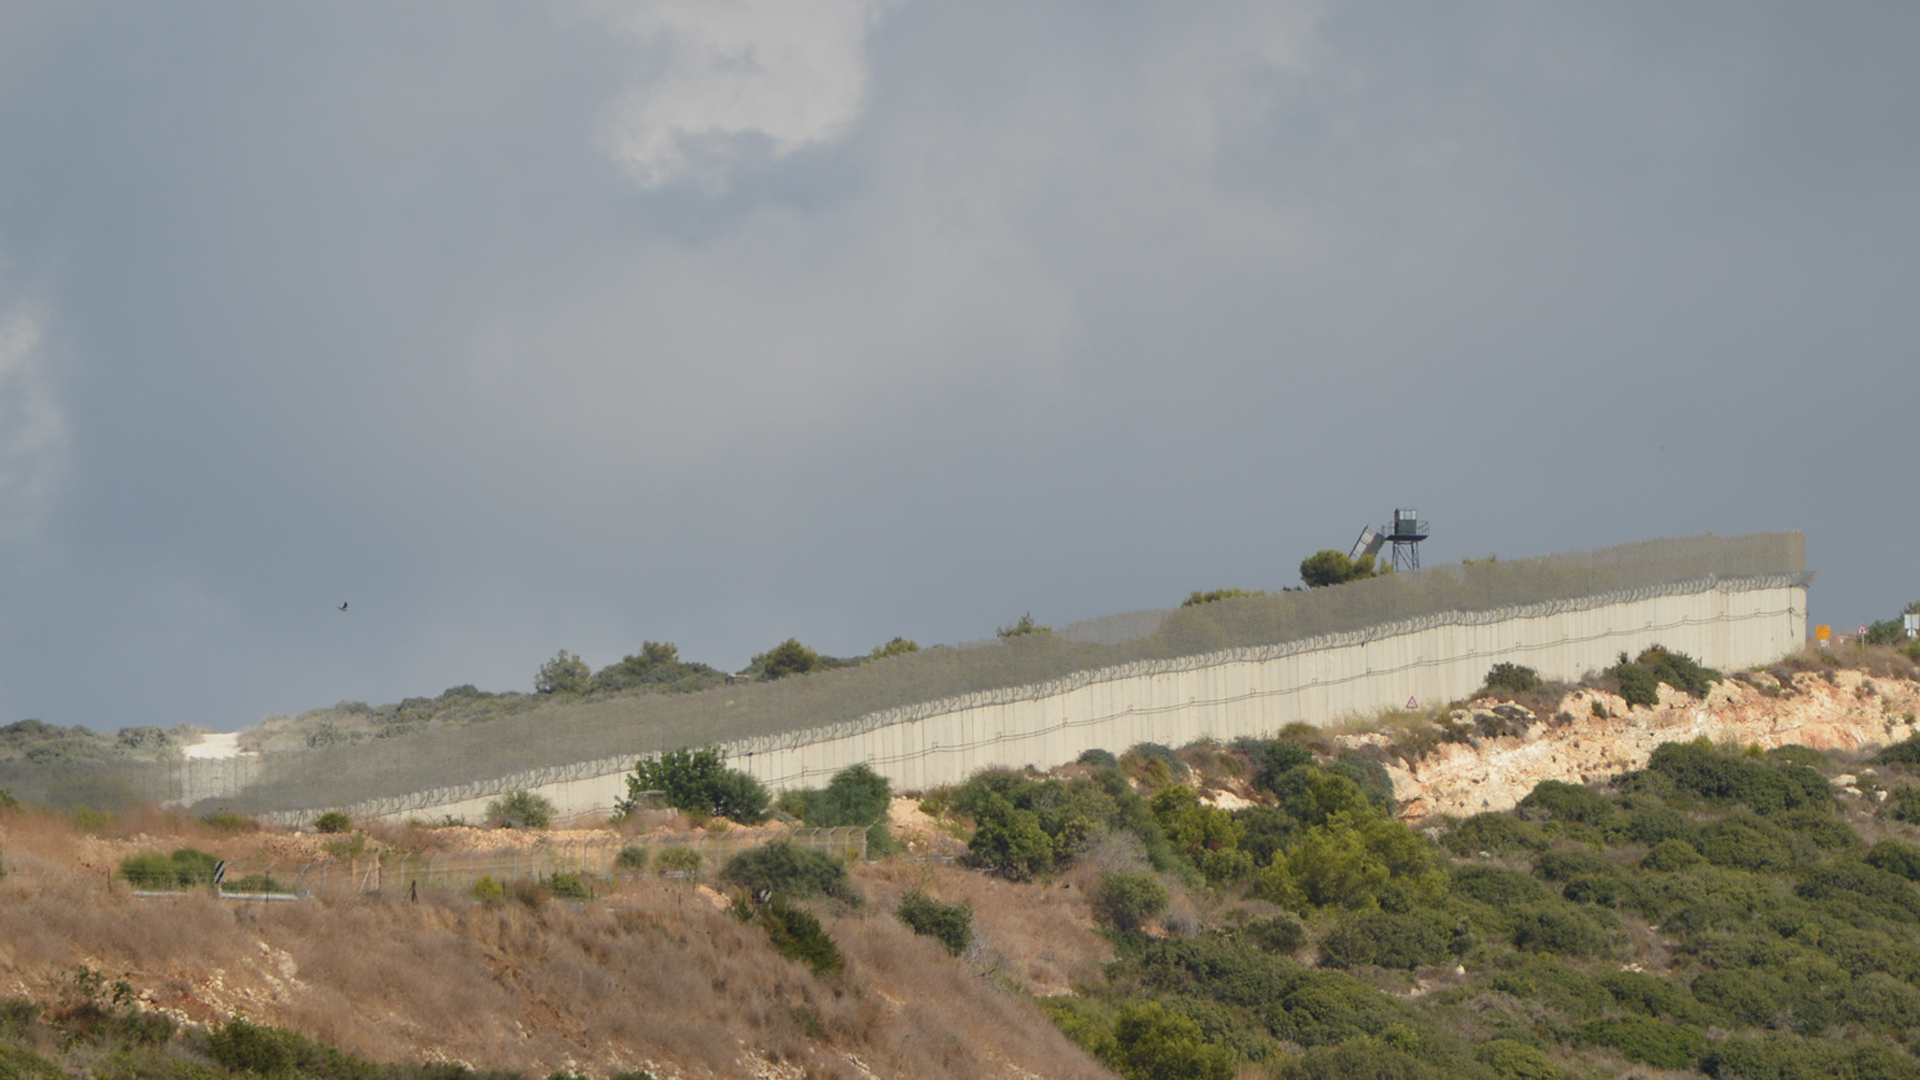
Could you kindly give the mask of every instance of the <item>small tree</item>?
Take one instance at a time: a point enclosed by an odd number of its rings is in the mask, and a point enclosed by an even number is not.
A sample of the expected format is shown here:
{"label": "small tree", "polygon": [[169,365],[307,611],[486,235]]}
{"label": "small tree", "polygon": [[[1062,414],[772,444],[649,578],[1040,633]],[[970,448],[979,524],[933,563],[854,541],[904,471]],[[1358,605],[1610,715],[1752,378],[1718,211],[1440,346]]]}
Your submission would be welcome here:
{"label": "small tree", "polygon": [[1319,588],[1377,576],[1375,556],[1366,554],[1355,560],[1334,549],[1324,549],[1303,560],[1300,566],[1300,574],[1304,583],[1313,588]]}
{"label": "small tree", "polygon": [[588,689],[592,672],[583,660],[563,649],[552,659],[543,664],[536,678],[535,685],[536,692],[540,694],[582,694]]}
{"label": "small tree", "polygon": [[330,834],[346,833],[352,831],[353,825],[352,818],[346,812],[335,810],[318,815],[313,824],[314,830],[319,833]]}
{"label": "small tree", "polygon": [[953,955],[957,956],[965,952],[972,940],[972,909],[966,904],[944,903],[928,896],[918,889],[910,889],[901,898],[896,913],[900,920],[917,934],[935,938]]}
{"label": "small tree", "polygon": [[714,747],[680,749],[637,762],[633,774],[626,780],[630,797],[617,803],[616,810],[623,815],[632,813],[646,793],[661,792],[670,807],[725,818],[745,824],[758,824],[768,817],[769,796],[764,786],[748,774],[727,768],[723,755]]}
{"label": "small tree", "polygon": [[1509,662],[1494,664],[1485,678],[1484,689],[1491,691],[1502,690],[1517,694],[1529,693],[1543,684],[1536,670],[1530,667]]}
{"label": "small tree", "polygon": [[520,790],[490,802],[487,808],[487,818],[498,827],[513,829],[548,829],[556,809],[553,803],[544,797],[529,791]]}
{"label": "small tree", "polygon": [[800,642],[797,638],[790,638],[768,651],[753,657],[752,663],[761,668],[765,678],[773,680],[790,675],[809,673],[820,665],[820,655]]}
{"label": "small tree", "polygon": [[1053,630],[1051,626],[1037,624],[1029,611],[1012,625],[998,628],[997,635],[1001,638],[1011,638],[1038,633],[1049,633]]}
{"label": "small tree", "polygon": [[1224,600],[1265,596],[1266,590],[1256,590],[1250,591],[1237,588],[1227,588],[1208,591],[1194,591],[1180,606],[1185,607],[1195,607]]}
{"label": "small tree", "polygon": [[886,643],[875,648],[869,655],[869,660],[878,660],[918,652],[920,647],[914,641],[897,636]]}
{"label": "small tree", "polygon": [[1036,813],[1015,806],[999,793],[989,793],[976,818],[976,830],[968,845],[969,854],[976,863],[1012,880],[1024,880],[1052,865],[1055,857],[1053,841],[1042,827]]}
{"label": "small tree", "polygon": [[1170,903],[1170,893],[1154,874],[1138,871],[1110,871],[1102,873],[1093,899],[1096,917],[1119,930],[1132,931],[1166,911]]}

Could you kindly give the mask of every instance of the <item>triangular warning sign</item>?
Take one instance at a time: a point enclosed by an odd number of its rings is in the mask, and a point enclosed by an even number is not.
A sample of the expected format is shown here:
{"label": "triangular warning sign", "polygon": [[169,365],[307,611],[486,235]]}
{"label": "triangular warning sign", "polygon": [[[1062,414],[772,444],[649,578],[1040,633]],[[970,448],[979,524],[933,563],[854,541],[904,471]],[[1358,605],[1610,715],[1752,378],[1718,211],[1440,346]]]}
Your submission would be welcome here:
{"label": "triangular warning sign", "polygon": [[1418,707],[1415,697],[1410,696],[1405,708],[1409,711],[1416,710]]}

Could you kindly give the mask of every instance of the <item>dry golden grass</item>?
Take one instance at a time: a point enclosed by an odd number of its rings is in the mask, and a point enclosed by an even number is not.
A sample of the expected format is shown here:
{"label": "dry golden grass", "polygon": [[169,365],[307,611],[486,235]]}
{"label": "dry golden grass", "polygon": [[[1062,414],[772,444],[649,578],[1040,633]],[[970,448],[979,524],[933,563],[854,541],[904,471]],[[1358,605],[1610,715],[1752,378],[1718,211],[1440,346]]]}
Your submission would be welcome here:
{"label": "dry golden grass", "polygon": [[222,835],[176,815],[152,814],[117,823],[138,828],[130,836],[86,837],[56,815],[0,814],[0,840],[10,873],[0,881],[0,992],[54,1001],[77,964],[129,977],[148,1005],[203,1024],[235,1016],[282,1025],[376,1061],[454,1060],[538,1076],[563,1068],[598,1077],[641,1067],[666,1076],[1100,1077],[1109,1075],[1068,1042],[1025,996],[971,958],[954,959],[892,918],[893,899],[910,884],[974,904],[983,936],[1010,982],[1052,988],[1093,974],[1107,944],[1089,931],[1076,886],[1013,886],[947,867],[902,862],[864,868],[859,876],[872,901],[861,910],[826,904],[816,909],[848,960],[843,974],[823,980],[773,952],[761,930],[736,920],[691,885],[652,877],[626,882],[591,904],[483,905],[452,891],[423,890],[417,903],[402,895],[358,896],[343,888],[299,903],[244,903],[198,895],[140,900],[108,874],[128,851],[190,845],[233,858],[275,841],[274,833]]}

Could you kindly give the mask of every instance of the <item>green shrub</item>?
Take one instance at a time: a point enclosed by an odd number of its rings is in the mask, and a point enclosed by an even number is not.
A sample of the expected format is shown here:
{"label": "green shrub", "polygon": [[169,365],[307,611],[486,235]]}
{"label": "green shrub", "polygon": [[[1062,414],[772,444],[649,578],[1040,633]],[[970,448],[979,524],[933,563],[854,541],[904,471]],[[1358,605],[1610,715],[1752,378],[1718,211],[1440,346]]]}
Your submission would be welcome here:
{"label": "green shrub", "polygon": [[802,848],[785,839],[740,852],[730,859],[719,875],[724,880],[742,887],[755,897],[769,899],[776,896],[789,899],[807,898],[824,894],[855,902],[859,899],[844,861],[832,855]]}
{"label": "green shrub", "polygon": [[1543,780],[1518,804],[1521,808],[1545,813],[1556,821],[1580,823],[1597,826],[1603,825],[1618,812],[1613,802],[1588,787],[1555,780]]}
{"label": "green shrub", "polygon": [[1515,908],[1523,905],[1539,903],[1549,899],[1549,893],[1537,879],[1521,872],[1497,867],[1468,865],[1457,868],[1454,873],[1452,891],[1457,895],[1499,908]]}
{"label": "green shrub", "polygon": [[486,812],[488,820],[496,827],[511,829],[545,829],[549,827],[556,808],[550,800],[533,792],[521,790],[513,792],[489,803]]}
{"label": "green shrub", "polygon": [[570,872],[558,872],[547,877],[543,883],[552,896],[559,899],[573,901],[585,901],[591,899],[593,894],[590,884],[579,874]]}
{"label": "green shrub", "polygon": [[1016,806],[999,794],[991,792],[976,815],[976,829],[968,844],[969,855],[974,863],[1004,877],[1014,880],[1025,880],[1052,867],[1056,858],[1053,840],[1042,827],[1037,813]]}
{"label": "green shrub", "polygon": [[207,1054],[218,1064],[235,1073],[244,1073],[264,1077],[297,1077],[315,1080],[369,1080],[377,1070],[370,1065],[285,1029],[234,1019],[209,1033],[206,1040]]}
{"label": "green shrub", "polygon": [[883,821],[887,816],[892,796],[889,781],[862,762],[844,769],[834,775],[825,789],[799,791],[784,793],[781,800],[783,807],[791,803],[799,816],[809,825],[821,827],[868,826]]}
{"label": "green shrub", "polygon": [[1449,829],[1441,838],[1441,845],[1457,856],[1469,857],[1481,851],[1504,855],[1527,851],[1543,851],[1548,845],[1548,839],[1537,826],[1506,813],[1488,812],[1472,816]]}
{"label": "green shrub", "polygon": [[1694,846],[1680,839],[1666,839],[1656,844],[1641,861],[1640,869],[1664,872],[1675,872],[1702,863],[1704,859]]}
{"label": "green shrub", "polygon": [[1109,751],[1097,748],[1091,748],[1081,752],[1076,759],[1076,763],[1099,767],[1118,767],[1118,758]]}
{"label": "green shrub", "polygon": [[646,847],[635,845],[626,845],[617,853],[615,860],[615,868],[622,870],[640,872],[646,869],[648,862],[648,851]]}
{"label": "green shrub", "polygon": [[1167,778],[1173,782],[1182,782],[1190,777],[1190,769],[1171,747],[1156,743],[1142,742],[1129,748],[1126,754],[1151,767],[1153,763],[1157,763],[1164,768]]}
{"label": "green shrub", "polygon": [[1888,838],[1876,842],[1866,857],[1866,862],[1879,869],[1896,874],[1910,881],[1920,882],[1920,847],[1898,839]]}
{"label": "green shrub", "polygon": [[1704,827],[1701,834],[1700,853],[1710,862],[1718,866],[1728,866],[1763,873],[1777,873],[1789,869],[1793,861],[1792,852],[1784,837],[1757,818],[1745,815],[1734,815]]}
{"label": "green shrub", "polygon": [[1688,1026],[1663,1023],[1643,1016],[1630,1016],[1618,1019],[1594,1021],[1579,1031],[1575,1038],[1576,1045],[1608,1047],[1615,1050],[1628,1060],[1660,1068],[1677,1070],[1689,1068],[1707,1049],[1706,1039],[1699,1030]]}
{"label": "green shrub", "polygon": [[1033,618],[1030,612],[1026,612],[1021,618],[1011,625],[999,627],[996,632],[998,637],[1007,639],[1040,633],[1051,633],[1052,629],[1050,626],[1038,624]]}
{"label": "green shrub", "polygon": [[1485,677],[1483,688],[1488,691],[1506,691],[1516,694],[1526,694],[1544,685],[1536,670],[1530,667],[1502,661],[1494,665]]}
{"label": "green shrub", "polygon": [[1920,766],[1920,732],[1900,742],[1889,745],[1878,752],[1872,760],[1877,764],[1888,765]]}
{"label": "green shrub", "polygon": [[817,976],[823,977],[841,971],[844,966],[844,958],[817,918],[803,909],[789,906],[782,900],[777,899],[760,909],[758,919],[777,952],[784,957],[806,965]]}
{"label": "green shrub", "polygon": [[1301,580],[1311,588],[1321,588],[1374,577],[1379,574],[1374,555],[1363,555],[1356,560],[1335,549],[1324,549],[1302,560],[1299,569]]}
{"label": "green shrub", "polygon": [[965,952],[972,940],[972,910],[968,905],[957,903],[944,903],[928,896],[918,889],[910,889],[902,896],[895,915],[916,934],[935,938],[952,954],[957,956]]}
{"label": "green shrub", "polygon": [[1135,871],[1103,871],[1093,898],[1095,918],[1121,931],[1133,931],[1165,912],[1172,898],[1165,886],[1154,874]]}
{"label": "green shrub", "polygon": [[155,852],[133,854],[123,858],[119,865],[120,876],[135,888],[152,890],[182,888],[212,883],[218,860],[210,854],[190,848],[180,848],[165,856]]}
{"label": "green shrub", "polygon": [[583,660],[563,649],[552,659],[543,664],[536,675],[535,686],[536,693],[544,695],[585,693],[591,686],[591,670]]}
{"label": "green shrub", "polygon": [[1920,892],[1904,877],[1860,861],[1840,859],[1811,870],[1795,891],[1801,898],[1817,901],[1844,899],[1885,918],[1901,922],[1920,922]]}
{"label": "green shrub", "polygon": [[1707,971],[1696,977],[1691,986],[1692,995],[1699,1001],[1724,1011],[1745,1025],[1767,1027],[1786,1006],[1789,995],[1788,987],[1780,978],[1765,971],[1747,968]]}
{"label": "green shrub", "polygon": [[1337,927],[1322,940],[1320,947],[1324,967],[1349,968],[1366,965],[1405,969],[1439,963],[1448,956],[1450,939],[1424,919],[1411,915],[1377,912],[1353,919]]}
{"label": "green shrub", "polygon": [[1509,1038],[1499,1038],[1483,1043],[1476,1054],[1476,1058],[1506,1080],[1561,1080],[1562,1074],[1545,1052],[1534,1046]]}
{"label": "green shrub", "polygon": [[1266,590],[1256,590],[1250,591],[1237,588],[1225,588],[1206,591],[1193,591],[1180,607],[1195,607],[1225,600],[1265,596]]}
{"label": "green shrub", "polygon": [[1115,1017],[1113,1029],[1114,1049],[1109,1065],[1129,1080],[1230,1080],[1234,1072],[1234,1059],[1231,1051],[1205,1043],[1199,1026],[1192,1019],[1169,1011],[1157,1002],[1133,1002],[1123,1006]]}
{"label": "green shrub", "polygon": [[482,876],[473,883],[469,891],[473,899],[491,905],[502,903],[505,898],[505,890],[502,884],[490,876]]}
{"label": "green shrub", "polygon": [[1285,912],[1251,920],[1240,930],[1246,941],[1255,947],[1268,952],[1284,955],[1293,953],[1306,943],[1307,937],[1305,926],[1299,917],[1289,912]]}
{"label": "green shrub", "polygon": [[759,668],[767,680],[776,680],[787,676],[805,674],[820,666],[821,658],[819,653],[803,644],[796,638],[790,638],[766,652],[752,657],[752,667]]}
{"label": "green shrub", "polygon": [[272,894],[289,895],[294,892],[293,888],[267,874],[249,874],[236,879],[225,880],[220,885],[220,890],[224,893],[247,894]]}
{"label": "green shrub", "polygon": [[24,1038],[41,1016],[41,1006],[31,1000],[20,998],[5,997],[0,999],[0,1034],[12,1038]]}
{"label": "green shrub", "polygon": [[1861,642],[1869,646],[1892,645],[1904,639],[1905,634],[1903,621],[1899,618],[1872,622]]}
{"label": "green shrub", "polygon": [[1663,683],[1696,697],[1705,697],[1713,683],[1723,680],[1719,672],[1699,665],[1685,654],[1669,651],[1655,644],[1630,662],[1625,653],[1620,654],[1619,662],[1605,673],[1618,680],[1622,697],[1631,705],[1652,706],[1658,704],[1657,685]]}
{"label": "green shrub", "polygon": [[315,819],[313,827],[316,832],[327,834],[336,834],[352,832],[353,822],[351,816],[342,811],[335,810],[324,813]]}
{"label": "green shrub", "polygon": [[8,813],[20,811],[21,806],[20,802],[10,788],[0,788],[0,813]]}
{"label": "green shrub", "polygon": [[218,832],[229,833],[257,832],[260,828],[259,822],[232,811],[222,811],[203,816],[200,820],[204,826]]}
{"label": "green shrub", "polygon": [[655,860],[659,873],[665,876],[693,879],[698,877],[703,861],[700,852],[690,847],[674,845],[662,849]]}
{"label": "green shrub", "polygon": [[1280,1080],[1450,1080],[1443,1071],[1398,1049],[1368,1040],[1358,1040],[1333,1046],[1316,1047],[1287,1062],[1278,1073]]}
{"label": "green shrub", "polygon": [[637,762],[633,774],[626,779],[629,797],[618,802],[617,809],[622,815],[631,814],[651,791],[662,793],[668,807],[725,818],[745,824],[759,824],[769,817],[769,796],[765,787],[747,773],[726,768],[724,756],[714,747],[675,750]]}
{"label": "green shrub", "polygon": [[1517,913],[1514,919],[1513,941],[1516,947],[1524,951],[1546,953],[1562,956],[1595,956],[1605,954],[1610,948],[1610,936],[1579,908],[1549,903],[1530,908]]}
{"label": "green shrub", "polygon": [[1702,739],[1686,743],[1661,744],[1650,757],[1647,770],[1667,776],[1679,788],[1715,803],[1743,803],[1759,813],[1766,814],[1807,806],[1816,807],[1830,806],[1833,801],[1832,787],[1822,775],[1804,766],[1771,763],[1752,758],[1720,752]]}

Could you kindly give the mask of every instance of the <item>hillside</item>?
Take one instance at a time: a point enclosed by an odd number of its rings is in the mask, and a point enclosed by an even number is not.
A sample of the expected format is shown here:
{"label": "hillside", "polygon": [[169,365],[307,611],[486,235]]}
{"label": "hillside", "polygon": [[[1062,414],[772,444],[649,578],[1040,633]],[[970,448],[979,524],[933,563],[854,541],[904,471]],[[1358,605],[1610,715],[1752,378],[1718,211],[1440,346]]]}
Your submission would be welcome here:
{"label": "hillside", "polygon": [[[1555,1076],[1920,1077],[1908,1048],[1920,1029],[1920,741],[1907,741],[1920,691],[1912,656],[1881,649],[1797,656],[1762,672],[1669,674],[1698,693],[1655,682],[1651,706],[1626,702],[1649,691],[1625,665],[1578,686],[1532,686],[1342,731],[1290,730],[1273,739],[1096,755],[1046,776],[1000,773],[893,803],[892,831],[909,850],[852,869],[857,899],[804,900],[845,962],[822,975],[776,951],[763,913],[742,922],[744,895],[705,867],[699,880],[660,875],[664,860],[590,880],[591,897],[573,902],[517,886],[495,900],[457,883],[369,894],[347,885],[370,866],[530,845],[668,844],[735,827],[654,810],[610,828],[559,833],[409,826],[333,835],[295,834],[145,811],[110,819],[0,810],[0,994],[47,1007],[32,1023],[25,1005],[0,1008],[0,1044],[34,1049],[35,1060],[0,1049],[0,1074],[216,1077],[235,1072],[230,1017],[288,1028],[355,1056],[287,1068],[310,1075],[411,1080],[422,1064],[458,1062],[479,1070],[619,1076],[1103,1076],[1546,1080]],[[299,903],[138,897],[114,873],[128,856],[183,846],[288,879],[332,855],[330,883]],[[958,957],[908,929],[897,914],[908,889],[971,907],[974,943]],[[128,1016],[166,1017],[184,1030],[154,1043],[150,1026],[88,1016],[80,967],[129,984]]]}

